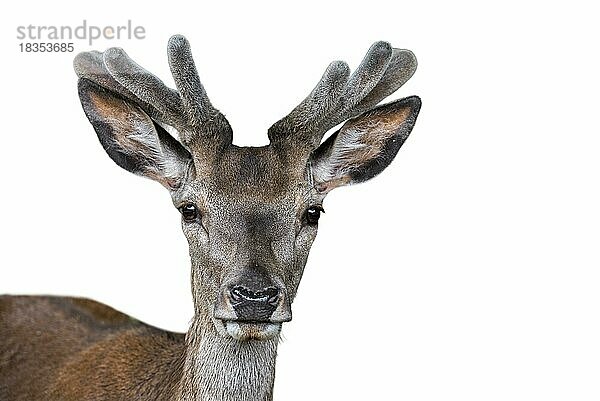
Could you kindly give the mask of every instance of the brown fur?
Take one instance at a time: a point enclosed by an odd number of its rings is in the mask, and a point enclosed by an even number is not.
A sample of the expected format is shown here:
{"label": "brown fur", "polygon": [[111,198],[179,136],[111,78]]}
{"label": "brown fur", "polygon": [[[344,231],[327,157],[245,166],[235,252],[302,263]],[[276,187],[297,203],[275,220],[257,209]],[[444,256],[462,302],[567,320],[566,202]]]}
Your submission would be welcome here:
{"label": "brown fur", "polygon": [[1,401],[104,400],[170,400],[174,398],[181,378],[184,355],[184,335],[160,330],[137,321],[109,307],[90,300],[75,298],[1,296],[0,301],[0,394]]}

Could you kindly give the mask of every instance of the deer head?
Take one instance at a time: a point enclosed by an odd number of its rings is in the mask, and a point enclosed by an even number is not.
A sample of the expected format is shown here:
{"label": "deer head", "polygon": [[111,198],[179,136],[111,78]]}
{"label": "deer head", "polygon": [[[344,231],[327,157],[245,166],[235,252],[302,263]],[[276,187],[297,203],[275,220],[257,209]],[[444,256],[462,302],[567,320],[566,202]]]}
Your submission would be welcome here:
{"label": "deer head", "polygon": [[[278,336],[282,322],[291,320],[291,304],[297,291],[311,246],[316,235],[324,198],[333,188],[365,181],[377,175],[390,164],[414,126],[421,104],[419,97],[409,97],[378,106],[381,100],[394,92],[410,78],[416,69],[416,60],[410,51],[395,49],[385,42],[377,42],[368,51],[360,66],[351,74],[347,64],[339,61],[331,63],[314,89],[288,116],[275,123],[268,131],[270,145],[262,147],[240,147],[232,145],[232,130],[226,119],[210,102],[198,76],[187,39],[175,35],[168,43],[168,60],[177,90],[172,89],[130,59],[122,49],[112,48],[102,53],[93,51],[79,54],[73,63],[79,79],[79,96],[85,112],[106,152],[121,168],[159,182],[170,192],[175,207],[181,212],[183,230],[188,242],[192,265],[192,287],[196,314],[206,327],[234,340],[265,340]],[[321,143],[324,134],[345,120],[342,126]]]}

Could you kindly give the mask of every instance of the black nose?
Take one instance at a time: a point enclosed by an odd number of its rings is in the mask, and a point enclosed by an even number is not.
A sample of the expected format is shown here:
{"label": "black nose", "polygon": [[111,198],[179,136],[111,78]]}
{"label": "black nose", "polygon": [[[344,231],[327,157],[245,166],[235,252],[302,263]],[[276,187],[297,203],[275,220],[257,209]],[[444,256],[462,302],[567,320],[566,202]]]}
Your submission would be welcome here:
{"label": "black nose", "polygon": [[244,286],[238,285],[230,288],[229,295],[231,304],[234,309],[239,320],[246,321],[267,321],[276,309],[279,303],[280,297],[280,290],[275,287],[269,287],[258,290],[250,289]]}

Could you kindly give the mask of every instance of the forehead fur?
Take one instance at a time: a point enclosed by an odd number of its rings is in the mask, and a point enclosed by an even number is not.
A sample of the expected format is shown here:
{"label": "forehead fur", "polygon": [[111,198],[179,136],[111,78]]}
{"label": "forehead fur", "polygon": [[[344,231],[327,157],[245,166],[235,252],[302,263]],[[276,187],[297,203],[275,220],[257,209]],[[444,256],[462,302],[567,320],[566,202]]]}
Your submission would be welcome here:
{"label": "forehead fur", "polygon": [[283,197],[287,194],[301,182],[303,174],[289,168],[286,163],[270,146],[258,147],[243,147],[231,146],[216,161],[209,178],[210,186],[219,192],[235,198],[242,197],[246,198],[252,193],[252,198],[263,199],[273,199]]}

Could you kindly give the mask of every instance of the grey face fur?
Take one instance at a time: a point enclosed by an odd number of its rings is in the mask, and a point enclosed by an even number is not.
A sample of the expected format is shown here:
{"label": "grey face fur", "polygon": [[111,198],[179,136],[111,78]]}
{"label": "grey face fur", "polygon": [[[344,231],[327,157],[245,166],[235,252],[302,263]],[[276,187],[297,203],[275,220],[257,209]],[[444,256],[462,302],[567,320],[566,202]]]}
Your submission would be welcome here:
{"label": "grey face fur", "polygon": [[[197,320],[225,337],[237,340],[265,340],[278,336],[282,323],[291,319],[291,308],[317,228],[315,217],[321,208],[324,197],[333,188],[370,179],[389,165],[413,127],[420,108],[420,98],[410,97],[376,107],[381,100],[395,91],[411,77],[416,68],[416,61],[411,51],[394,49],[385,42],[374,43],[353,75],[344,62],[333,62],[309,96],[286,117],[269,128],[270,145],[263,147],[238,147],[231,144],[232,130],[223,115],[212,106],[198,77],[187,39],[174,35],[168,45],[169,64],[178,90],[169,89],[157,78],[137,65],[120,48],[77,55],[74,65],[79,78],[79,94],[85,112],[109,156],[121,167],[159,182],[170,191],[175,206],[182,211],[182,225],[189,244],[192,263],[192,284]],[[321,144],[321,139],[328,130],[347,119],[345,124]],[[172,137],[168,132],[176,132],[179,140]]]}

